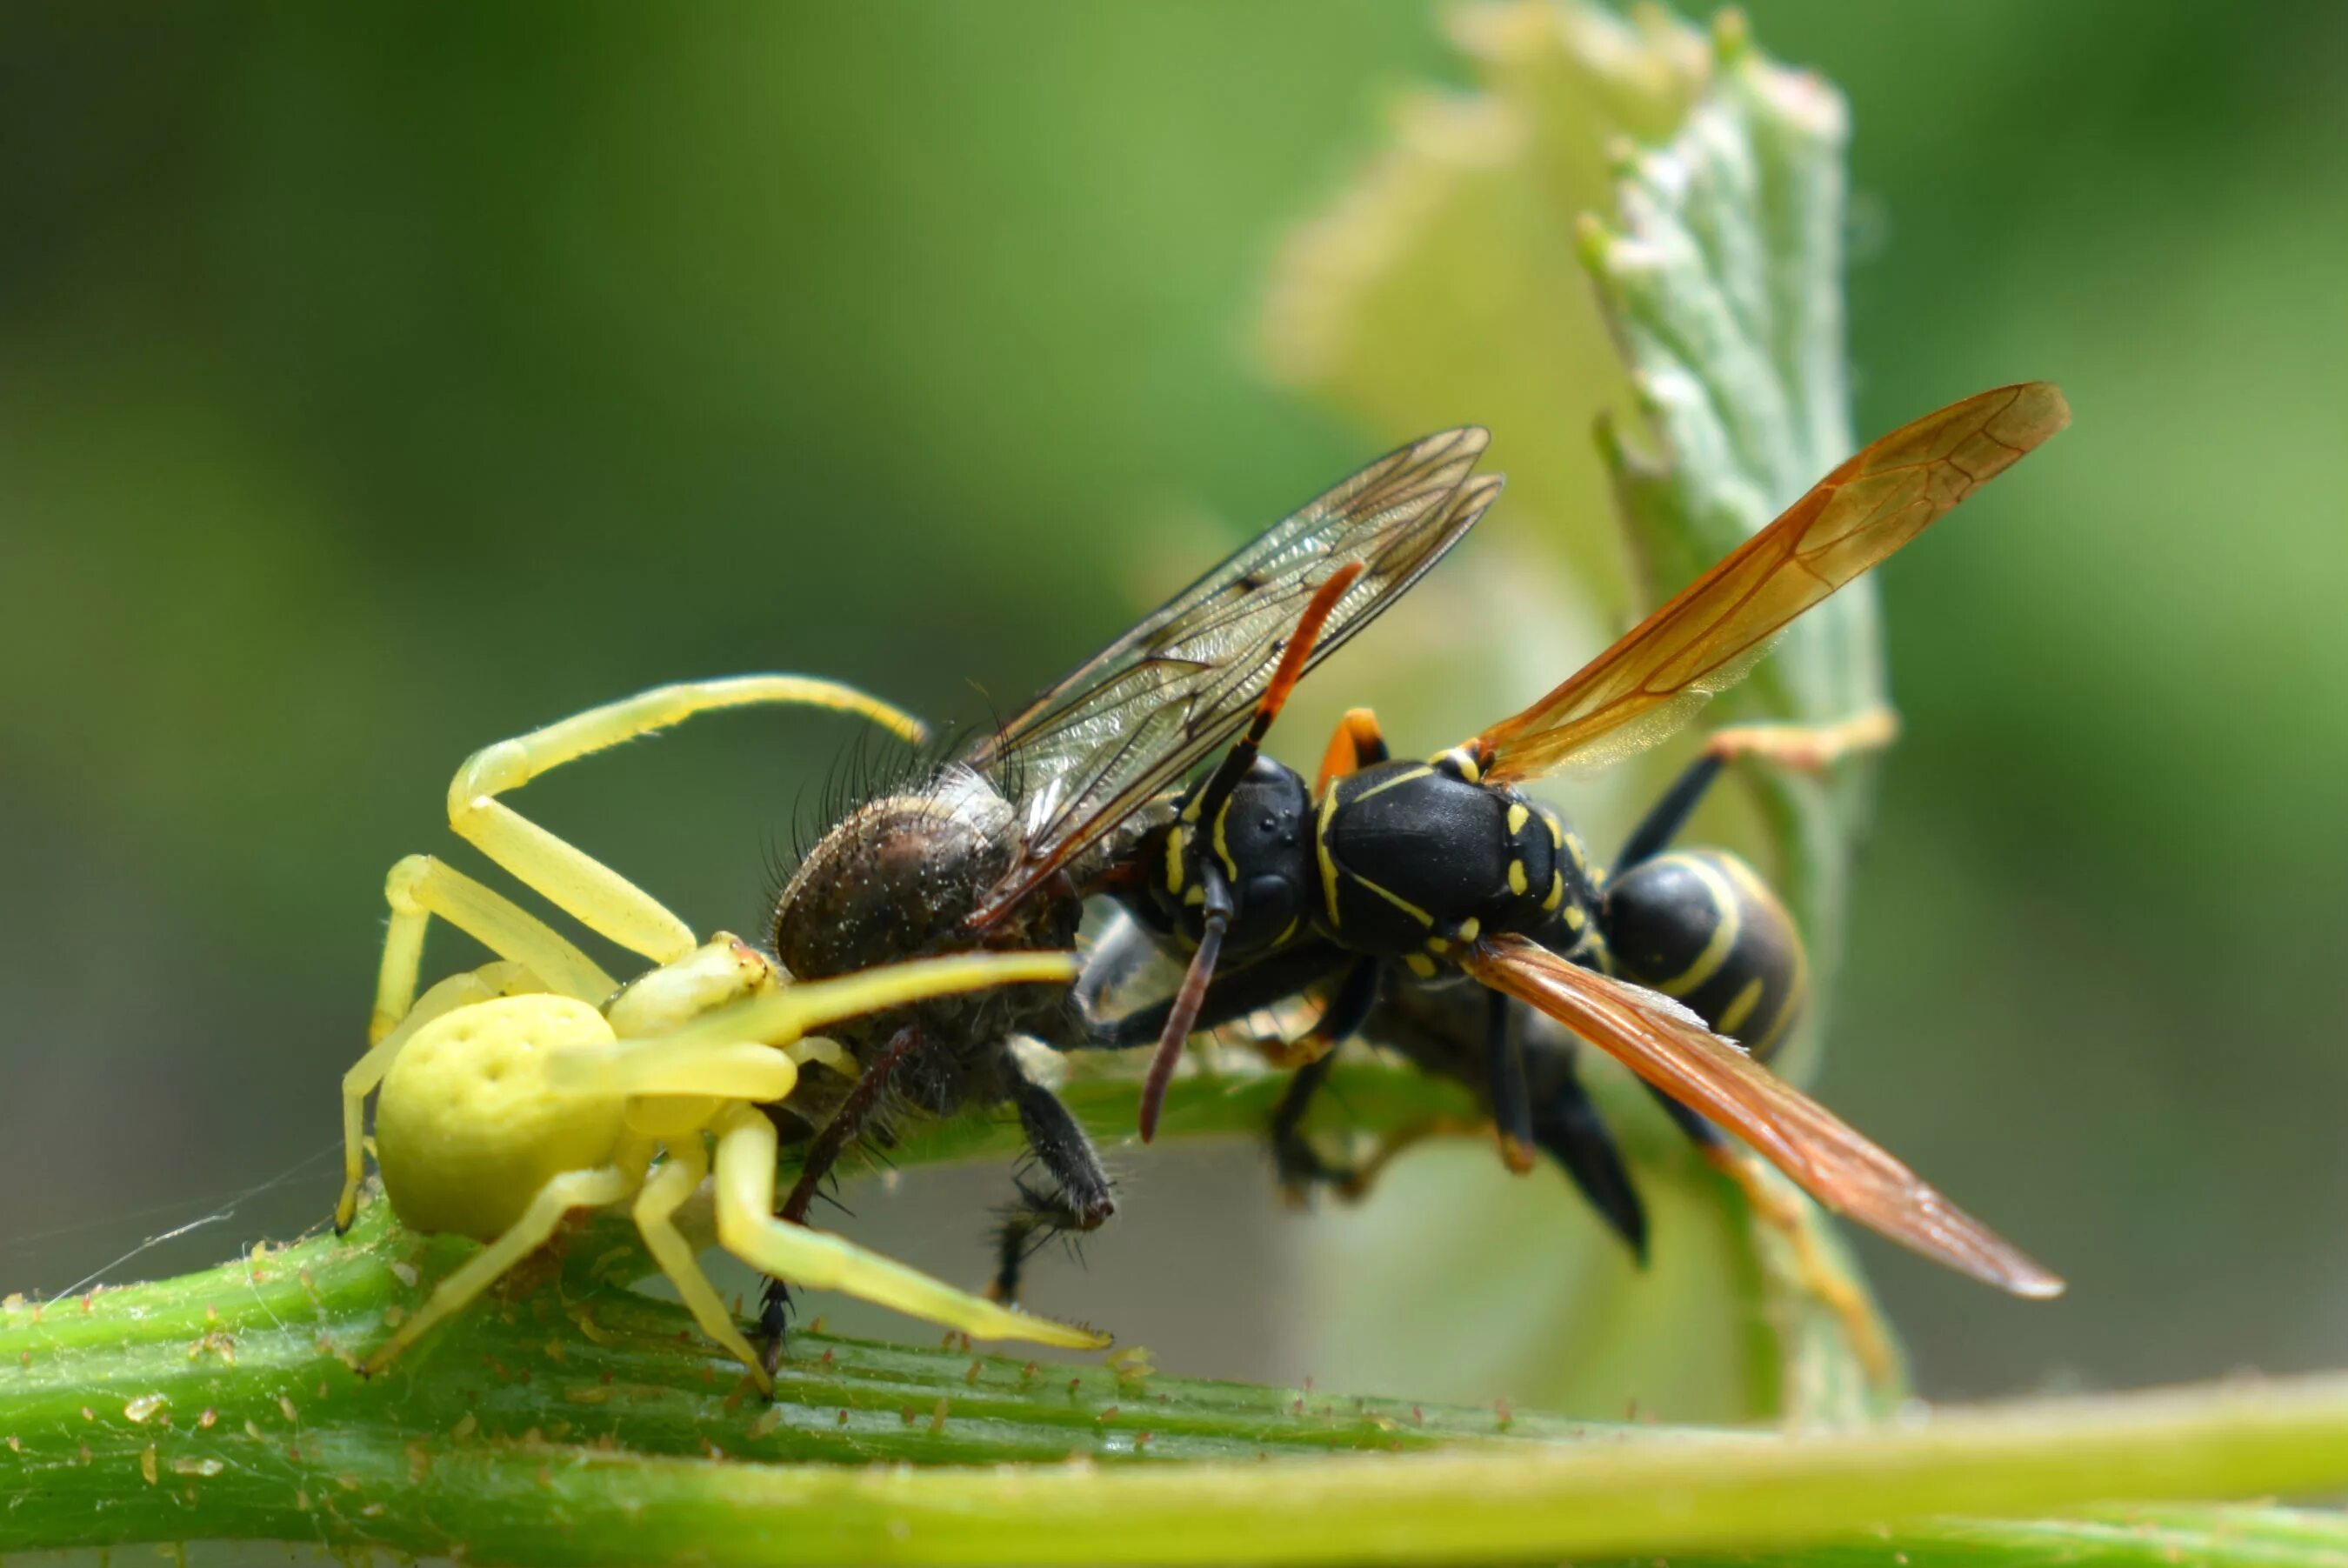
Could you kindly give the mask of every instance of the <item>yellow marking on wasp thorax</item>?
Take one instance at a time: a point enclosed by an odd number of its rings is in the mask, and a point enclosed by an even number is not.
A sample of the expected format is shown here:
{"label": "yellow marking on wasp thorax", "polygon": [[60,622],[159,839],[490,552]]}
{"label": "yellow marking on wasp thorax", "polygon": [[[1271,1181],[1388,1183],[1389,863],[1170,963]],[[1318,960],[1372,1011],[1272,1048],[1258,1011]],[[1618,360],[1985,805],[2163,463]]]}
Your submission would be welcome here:
{"label": "yellow marking on wasp thorax", "polygon": [[1465,781],[1471,784],[1481,783],[1481,769],[1471,749],[1464,745],[1439,752],[1428,759],[1430,764],[1438,768],[1447,763],[1450,764]]}
{"label": "yellow marking on wasp thorax", "polygon": [[1276,947],[1286,945],[1296,933],[1301,923],[1301,917],[1292,917],[1292,919],[1274,940],[1272,945]]}
{"label": "yellow marking on wasp thorax", "polygon": [[1435,923],[1431,913],[1380,885],[1356,873],[1348,873],[1354,882],[1382,898],[1425,926],[1431,928]]}
{"label": "yellow marking on wasp thorax", "polygon": [[1562,901],[1565,886],[1561,871],[1553,870],[1551,883],[1540,907],[1546,913],[1554,913]]}
{"label": "yellow marking on wasp thorax", "polygon": [[1205,900],[1205,889],[1203,883],[1195,883],[1189,886],[1183,896],[1184,904],[1188,907],[1202,907]]}
{"label": "yellow marking on wasp thorax", "polygon": [[[1431,767],[1420,766],[1405,770],[1352,797],[1349,803],[1358,803],[1391,789],[1432,776],[1436,770]],[[1332,795],[1336,792],[1333,786]]]}
{"label": "yellow marking on wasp thorax", "polygon": [[1553,848],[1562,850],[1566,837],[1562,825],[1555,813],[1545,809],[1540,813],[1552,841]]}
{"label": "yellow marking on wasp thorax", "polygon": [[1472,943],[1477,940],[1480,934],[1480,920],[1476,917],[1469,917],[1460,923],[1456,933],[1461,942]]}
{"label": "yellow marking on wasp thorax", "polygon": [[1438,972],[1437,966],[1434,960],[1425,954],[1414,953],[1405,956],[1405,964],[1414,975],[1422,979],[1433,979]]}
{"label": "yellow marking on wasp thorax", "polygon": [[1183,822],[1195,824],[1199,820],[1203,799],[1199,796],[1194,794],[1182,809],[1179,820]]}
{"label": "yellow marking on wasp thorax", "polygon": [[1521,896],[1529,891],[1529,876],[1524,863],[1521,859],[1512,859],[1508,868],[1508,885],[1512,894]]}
{"label": "yellow marking on wasp thorax", "polygon": [[1568,831],[1563,836],[1563,849],[1580,872],[1588,876],[1590,863],[1583,845],[1577,834]]}
{"label": "yellow marking on wasp thorax", "polygon": [[1667,860],[1677,861],[1704,883],[1712,900],[1716,919],[1714,931],[1705,946],[1685,971],[1670,980],[1655,984],[1654,988],[1673,998],[1684,998],[1715,977],[1737,941],[1741,929],[1741,905],[1728,879],[1708,862],[1694,856],[1666,856]]}
{"label": "yellow marking on wasp thorax", "polygon": [[1506,831],[1512,836],[1521,831],[1530,817],[1530,808],[1520,801],[1511,804],[1509,808],[1506,820]]}
{"label": "yellow marking on wasp thorax", "polygon": [[1179,824],[1169,830],[1168,837],[1166,877],[1168,891],[1173,893],[1182,892],[1184,883],[1183,856],[1186,841],[1184,830]]}
{"label": "yellow marking on wasp thorax", "polygon": [[1587,917],[1581,906],[1577,904],[1567,908],[1564,914],[1564,920],[1569,931],[1577,934],[1581,933],[1587,923]]}
{"label": "yellow marking on wasp thorax", "polygon": [[1333,786],[1323,796],[1317,815],[1315,829],[1315,847],[1324,898],[1324,907],[1332,930],[1336,929],[1340,922],[1337,892],[1338,872],[1329,844],[1329,832],[1338,800],[1338,790]]}
{"label": "yellow marking on wasp thorax", "polygon": [[1212,845],[1218,859],[1223,866],[1226,875],[1235,882],[1239,880],[1239,871],[1228,847],[1226,836],[1226,827],[1234,797],[1227,797],[1212,825]]}
{"label": "yellow marking on wasp thorax", "polygon": [[1766,987],[1766,979],[1756,976],[1748,982],[1722,1014],[1715,1026],[1715,1032],[1729,1038],[1739,1038],[1739,1032],[1762,996]]}
{"label": "yellow marking on wasp thorax", "polygon": [[1440,936],[1430,936],[1427,940],[1426,945],[1428,952],[1439,955],[1448,952],[1451,944],[1445,938]]}

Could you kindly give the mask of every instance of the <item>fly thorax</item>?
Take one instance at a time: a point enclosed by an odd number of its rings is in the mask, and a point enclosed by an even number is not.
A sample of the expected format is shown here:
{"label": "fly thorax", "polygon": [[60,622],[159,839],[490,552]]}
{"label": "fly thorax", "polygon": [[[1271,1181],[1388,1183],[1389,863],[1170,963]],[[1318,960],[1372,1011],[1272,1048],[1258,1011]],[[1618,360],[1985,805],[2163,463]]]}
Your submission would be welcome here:
{"label": "fly thorax", "polygon": [[957,769],[922,791],[888,797],[861,806],[822,837],[799,865],[778,901],[773,934],[776,954],[793,977],[825,978],[898,960],[977,946],[964,924],[985,890],[1008,868],[1015,844],[1014,814],[1001,797],[971,774]]}

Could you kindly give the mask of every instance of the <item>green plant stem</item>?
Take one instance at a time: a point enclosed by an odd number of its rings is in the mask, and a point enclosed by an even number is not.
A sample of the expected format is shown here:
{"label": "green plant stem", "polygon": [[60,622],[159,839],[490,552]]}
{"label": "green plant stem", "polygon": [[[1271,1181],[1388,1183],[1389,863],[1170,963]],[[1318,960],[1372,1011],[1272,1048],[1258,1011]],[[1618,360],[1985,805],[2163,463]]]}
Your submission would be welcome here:
{"label": "green plant stem", "polygon": [[[2022,1516],[2096,1503],[2291,1493],[2348,1486],[2348,1377],[1954,1413],[1897,1427],[1801,1438],[1579,1423],[1498,1408],[1453,1408],[1173,1378],[1129,1360],[1073,1368],[1006,1357],[797,1336],[772,1404],[675,1307],[627,1288],[645,1265],[610,1218],[372,1380],[355,1364],[469,1247],[401,1231],[375,1202],[346,1238],[321,1234],[196,1274],[0,1312],[0,1552],[156,1542],[292,1540],[535,1564],[666,1559],[713,1563],[1415,1561],[1735,1552],[1826,1541],[1838,1561],[2020,1562],[2052,1543],[2126,1563],[2199,1531],[2242,1562],[2320,1561],[2340,1544],[2323,1521],[2195,1514],[2004,1525],[1933,1521],[1932,1515]],[[1178,1125],[1194,1132],[1258,1123],[1265,1085],[1196,1078],[1180,1086]],[[1426,1109],[1423,1079],[1354,1068],[1348,1104],[1391,1129]],[[1130,1088],[1080,1081],[1073,1096],[1096,1116],[1130,1115]],[[941,1157],[983,1138],[980,1130],[947,1128],[914,1156]]]}

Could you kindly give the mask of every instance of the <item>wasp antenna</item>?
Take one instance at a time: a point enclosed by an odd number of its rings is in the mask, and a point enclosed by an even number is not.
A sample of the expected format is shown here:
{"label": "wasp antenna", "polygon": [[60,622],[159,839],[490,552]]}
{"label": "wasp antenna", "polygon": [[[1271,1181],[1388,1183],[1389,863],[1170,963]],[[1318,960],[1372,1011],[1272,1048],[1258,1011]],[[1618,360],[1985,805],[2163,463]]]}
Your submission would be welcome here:
{"label": "wasp antenna", "polygon": [[1153,1140],[1163,1101],[1175,1068],[1200,1014],[1218,964],[1225,929],[1236,911],[1231,890],[1221,871],[1210,863],[1201,868],[1203,923],[1199,944],[1170,1009],[1146,1077],[1139,1107],[1138,1128],[1144,1143]]}
{"label": "wasp antenna", "polygon": [[1145,1144],[1153,1140],[1164,1099],[1175,1068],[1200,1010],[1216,966],[1228,916],[1219,912],[1208,917],[1198,948],[1174,1002],[1145,1079],[1139,1109],[1139,1132]]}

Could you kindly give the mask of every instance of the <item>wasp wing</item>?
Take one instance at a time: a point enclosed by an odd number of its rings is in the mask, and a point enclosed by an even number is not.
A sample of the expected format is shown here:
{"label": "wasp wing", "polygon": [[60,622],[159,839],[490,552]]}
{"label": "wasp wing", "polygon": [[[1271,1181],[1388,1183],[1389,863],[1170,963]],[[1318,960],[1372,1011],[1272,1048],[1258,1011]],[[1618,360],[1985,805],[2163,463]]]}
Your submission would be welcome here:
{"label": "wasp wing", "polygon": [[1488,781],[1503,783],[1619,759],[1653,746],[1677,728],[1709,697],[1743,678],[1787,624],[1903,545],[1992,478],[2065,427],[2070,410],[2057,387],[2041,381],[1977,394],[1879,438],[1838,468],[1792,506],[1583,668],[1527,709],[1486,729],[1478,738]]}
{"label": "wasp wing", "polygon": [[1411,585],[1470,528],[1500,489],[1498,477],[1469,478],[1489,434],[1471,427],[1440,432],[1389,454],[1267,531],[1047,690],[965,756],[972,767],[1008,775],[1022,818],[1021,849],[972,919],[984,925],[1231,739],[1245,722],[1272,677],[1287,636],[1317,586],[1351,562],[1364,570],[1330,614],[1306,667],[1318,664]]}
{"label": "wasp wing", "polygon": [[1588,971],[1519,935],[1484,938],[1461,961],[1468,973],[1481,983],[1531,1005],[1620,1060],[1653,1085],[1738,1136],[1821,1202],[1935,1261],[2018,1295],[2045,1298],[2061,1293],[2064,1282],[1958,1208],[1897,1160],[1706,1027],[1695,1015],[1665,996]]}

